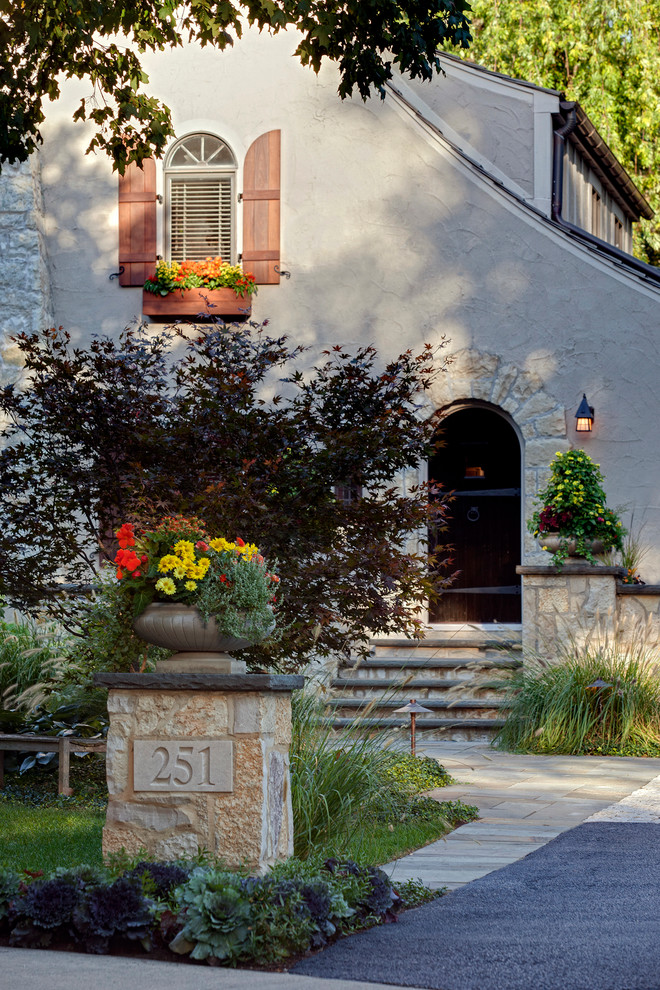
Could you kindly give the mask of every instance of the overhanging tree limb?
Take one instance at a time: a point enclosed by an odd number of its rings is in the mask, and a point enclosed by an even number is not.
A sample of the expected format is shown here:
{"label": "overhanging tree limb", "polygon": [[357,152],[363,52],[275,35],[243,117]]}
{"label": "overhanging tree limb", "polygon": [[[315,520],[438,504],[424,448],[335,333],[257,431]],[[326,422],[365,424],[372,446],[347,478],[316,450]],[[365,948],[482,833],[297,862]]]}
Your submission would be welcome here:
{"label": "overhanging tree limb", "polygon": [[169,109],[141,89],[149,81],[141,66],[141,55],[180,46],[187,40],[222,50],[241,38],[244,23],[276,33],[291,26],[302,34],[295,56],[317,73],[326,57],[338,65],[340,73],[339,95],[344,98],[356,91],[366,100],[374,88],[383,96],[394,66],[412,77],[427,79],[441,71],[436,50],[447,45],[467,47],[470,40],[466,0],[346,0],[342,3],[328,3],[317,0],[244,0],[238,4],[222,0],[194,0],[184,6],[170,0],[143,0],[130,4],[116,4],[95,0],[26,0],[22,4],[0,0],[0,162],[25,161],[42,140],[41,126],[45,118],[44,101],[58,99],[61,76],[91,81],[94,99],[82,102],[73,119],[92,119],[98,129],[87,150],[106,151],[121,174],[129,162],[160,155],[173,132]]}

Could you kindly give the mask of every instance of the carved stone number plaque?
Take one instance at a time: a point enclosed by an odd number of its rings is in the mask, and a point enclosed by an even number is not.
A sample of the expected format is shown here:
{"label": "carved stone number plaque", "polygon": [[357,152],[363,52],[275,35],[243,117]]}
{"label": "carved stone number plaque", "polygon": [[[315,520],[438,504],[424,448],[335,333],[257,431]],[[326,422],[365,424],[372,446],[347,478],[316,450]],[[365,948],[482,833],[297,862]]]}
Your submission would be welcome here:
{"label": "carved stone number plaque", "polygon": [[233,791],[233,742],[224,740],[194,740],[189,738],[180,740],[134,740],[134,790],[157,792],[204,792]]}

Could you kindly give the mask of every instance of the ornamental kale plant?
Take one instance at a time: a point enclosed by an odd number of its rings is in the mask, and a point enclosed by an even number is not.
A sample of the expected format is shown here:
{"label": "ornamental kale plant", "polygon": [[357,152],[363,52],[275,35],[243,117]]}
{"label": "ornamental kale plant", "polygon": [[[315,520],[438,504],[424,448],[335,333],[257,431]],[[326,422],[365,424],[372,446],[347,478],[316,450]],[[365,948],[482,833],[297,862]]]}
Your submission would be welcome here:
{"label": "ornamental kale plant", "polygon": [[187,884],[180,889],[179,902],[185,913],[185,923],[181,932],[169,946],[173,951],[183,953],[189,952],[194,959],[204,960],[210,957],[228,963],[235,962],[241,955],[249,939],[250,901],[241,887],[241,877],[225,871],[208,871],[200,869],[193,872]]}
{"label": "ornamental kale plant", "polygon": [[111,884],[92,887],[81,899],[75,910],[74,921],[77,930],[84,939],[87,952],[107,953],[110,937],[117,935],[133,940],[147,942],[153,923],[151,911],[152,902],[143,895],[140,883],[123,877]]}
{"label": "ornamental kale plant", "polygon": [[[110,882],[108,870],[84,866],[71,870],[58,869],[46,877],[35,878],[0,872],[0,917],[13,945],[28,947],[75,943],[88,952],[107,953],[113,945],[120,948],[123,940],[139,941],[147,953],[156,945],[203,962],[235,966],[239,961],[270,964],[324,945],[338,935],[396,918],[394,912],[433,897],[418,886],[402,899],[392,888],[385,872],[334,858],[323,863],[319,858],[302,861],[292,859],[275,865],[267,875],[255,877],[232,873],[211,864],[169,863],[141,861],[129,867],[125,857],[120,877]],[[143,889],[158,896],[155,901],[143,893]]]}
{"label": "ornamental kale plant", "polygon": [[[88,622],[93,626],[94,662],[106,669],[139,660],[145,646],[132,634],[130,609],[120,627],[108,631],[93,604],[63,598],[62,582],[92,587],[118,550],[113,535],[122,519],[146,529],[165,515],[201,516],[211,532],[257,544],[267,559],[277,559],[286,595],[277,615],[282,637],[244,652],[255,666],[300,669],[313,650],[319,655],[367,649],[368,635],[415,635],[421,631],[419,604],[435,597],[447,583],[438,536],[446,527],[447,503],[433,484],[400,487],[397,478],[433,454],[437,419],[427,417],[426,393],[445,365],[431,345],[385,362],[370,345],[351,352],[337,345],[316,366],[304,368],[305,350],[268,334],[265,325],[229,326],[213,322],[201,329],[126,329],[114,339],[98,336],[88,347],[76,347],[62,329],[15,337],[26,365],[21,380],[0,390],[0,414],[7,424],[0,432],[0,596],[27,613],[59,613],[89,651]],[[436,550],[428,554],[427,532]]]}
{"label": "ornamental kale plant", "polygon": [[605,552],[615,549],[621,550],[625,531],[618,516],[606,506],[606,496],[602,486],[604,479],[598,465],[582,450],[570,450],[564,453],[558,452],[550,466],[551,476],[545,488],[540,491],[536,499],[540,506],[528,521],[528,529],[536,537],[555,532],[564,539],[559,548],[552,556],[553,563],[560,566],[569,555],[568,540],[575,541],[577,554],[596,564],[590,544],[595,540],[601,541]]}

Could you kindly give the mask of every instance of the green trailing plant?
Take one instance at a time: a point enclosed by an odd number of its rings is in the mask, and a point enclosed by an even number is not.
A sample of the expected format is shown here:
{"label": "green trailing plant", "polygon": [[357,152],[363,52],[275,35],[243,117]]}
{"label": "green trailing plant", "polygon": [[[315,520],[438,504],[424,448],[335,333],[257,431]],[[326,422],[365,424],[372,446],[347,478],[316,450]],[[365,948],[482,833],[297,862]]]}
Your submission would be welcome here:
{"label": "green trailing plant", "polygon": [[100,571],[96,578],[96,590],[88,596],[77,598],[69,602],[66,607],[69,622],[76,633],[72,638],[67,654],[69,665],[64,673],[65,681],[91,688],[95,672],[115,672],[128,670],[150,672],[154,670],[157,660],[171,657],[171,652],[156,646],[150,645],[136,635],[133,629],[134,613],[132,603],[116,580],[115,573],[108,568]]}
{"label": "green trailing plant", "polygon": [[540,491],[535,500],[539,505],[528,522],[528,530],[543,543],[543,537],[552,534],[560,536],[560,548],[553,553],[552,560],[555,565],[560,567],[571,552],[569,546],[571,541],[575,543],[575,553],[593,564],[597,564],[591,548],[591,541],[601,540],[605,552],[622,549],[625,531],[617,514],[606,506],[606,496],[602,486],[604,479],[598,465],[582,450],[570,450],[563,453],[558,451],[550,466],[551,474],[546,486]]}
{"label": "green trailing plant", "polygon": [[660,659],[656,651],[645,647],[641,635],[626,641],[616,634],[609,639],[593,640],[583,647],[570,642],[561,645],[553,662],[539,656],[527,656],[523,666],[513,679],[506,722],[495,739],[495,746],[509,751],[542,753],[640,755],[660,756]]}

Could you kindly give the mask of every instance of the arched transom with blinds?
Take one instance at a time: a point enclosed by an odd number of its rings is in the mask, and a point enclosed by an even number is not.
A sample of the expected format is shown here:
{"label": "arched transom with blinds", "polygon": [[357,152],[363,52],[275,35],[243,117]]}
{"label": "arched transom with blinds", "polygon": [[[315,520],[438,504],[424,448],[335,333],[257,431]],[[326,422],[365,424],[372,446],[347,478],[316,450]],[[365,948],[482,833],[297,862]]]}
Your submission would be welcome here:
{"label": "arched transom with blinds", "polygon": [[223,260],[235,264],[234,207],[236,199],[235,187],[237,162],[231,149],[219,137],[206,133],[196,133],[188,136],[177,142],[168,155],[165,167],[165,188],[167,228],[167,257],[171,260],[203,260],[208,257],[220,256]]}

